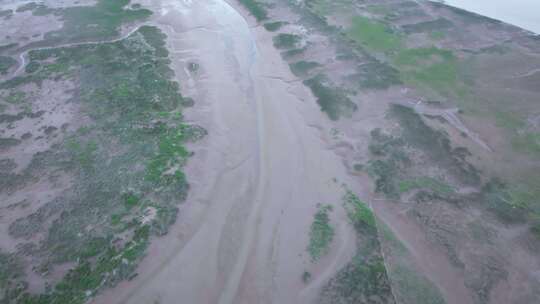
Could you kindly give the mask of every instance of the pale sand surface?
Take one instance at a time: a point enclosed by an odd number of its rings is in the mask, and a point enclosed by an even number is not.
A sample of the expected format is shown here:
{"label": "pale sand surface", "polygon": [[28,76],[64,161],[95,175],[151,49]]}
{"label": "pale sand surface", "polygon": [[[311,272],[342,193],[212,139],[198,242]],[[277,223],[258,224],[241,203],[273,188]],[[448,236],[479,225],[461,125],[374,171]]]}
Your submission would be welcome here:
{"label": "pale sand surface", "polygon": [[[314,120],[323,125],[328,122],[311,95],[298,83],[289,83],[294,78],[272,45],[271,36],[260,27],[251,27],[233,7],[221,0],[181,1],[152,1],[150,6],[156,13],[153,22],[166,32],[176,74],[188,94],[192,94],[198,102],[194,109],[186,114],[187,119],[205,126],[210,135],[194,149],[196,154],[188,166],[188,176],[192,186],[189,198],[181,209],[177,223],[169,235],[154,242],[138,271],[140,275],[131,282],[125,282],[95,299],[95,303],[284,303],[310,303],[319,291],[319,287],[350,259],[354,251],[354,235],[341,206],[342,182],[352,185],[342,161],[321,140],[320,128],[315,128],[306,120]],[[318,203],[335,205],[332,217],[336,224],[336,236],[330,253],[315,269],[312,284],[306,286],[301,280],[302,273],[310,264],[306,251],[310,225]],[[186,61],[196,61],[201,67],[196,80],[190,80],[185,71]],[[333,181],[334,176],[339,178],[339,184]]]}

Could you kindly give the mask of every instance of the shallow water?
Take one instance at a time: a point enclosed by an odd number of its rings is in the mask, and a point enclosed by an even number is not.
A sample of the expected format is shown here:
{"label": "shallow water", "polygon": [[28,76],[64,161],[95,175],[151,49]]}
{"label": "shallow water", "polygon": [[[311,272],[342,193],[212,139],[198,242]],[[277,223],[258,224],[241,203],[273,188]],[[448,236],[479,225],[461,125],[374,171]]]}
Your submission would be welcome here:
{"label": "shallow water", "polygon": [[446,4],[461,8],[473,12],[489,17],[503,21],[507,23],[515,25],[540,35],[540,0],[515,0],[511,1],[505,0],[444,0]]}

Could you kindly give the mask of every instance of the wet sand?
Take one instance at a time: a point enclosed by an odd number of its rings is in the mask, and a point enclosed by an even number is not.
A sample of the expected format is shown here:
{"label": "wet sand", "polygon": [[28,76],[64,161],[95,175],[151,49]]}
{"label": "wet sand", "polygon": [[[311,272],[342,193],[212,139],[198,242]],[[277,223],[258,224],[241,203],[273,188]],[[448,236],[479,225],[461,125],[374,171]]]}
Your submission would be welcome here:
{"label": "wet sand", "polygon": [[[187,170],[192,187],[189,198],[181,208],[177,223],[169,235],[154,242],[139,269],[139,276],[130,282],[125,282],[99,296],[93,303],[305,303],[314,300],[321,285],[349,260],[354,250],[354,234],[351,226],[339,224],[347,222],[341,203],[342,187],[333,178],[352,186],[345,167],[337,155],[326,147],[320,133],[329,121],[319,109],[312,96],[298,83],[293,82],[294,77],[272,45],[271,34],[248,23],[238,11],[222,0],[196,1],[153,1],[150,6],[156,12],[153,22],[167,33],[173,67],[185,93],[194,97],[198,104],[185,114],[187,119],[208,129],[210,136],[193,148],[196,154],[190,161]],[[335,205],[332,217],[336,225],[336,234],[332,252],[315,267],[310,263],[306,251],[310,225],[318,203]],[[198,63],[201,67],[196,76],[185,72],[187,61]],[[313,282],[306,286],[301,279],[303,271],[313,268]],[[311,121],[318,122],[316,128]]]}

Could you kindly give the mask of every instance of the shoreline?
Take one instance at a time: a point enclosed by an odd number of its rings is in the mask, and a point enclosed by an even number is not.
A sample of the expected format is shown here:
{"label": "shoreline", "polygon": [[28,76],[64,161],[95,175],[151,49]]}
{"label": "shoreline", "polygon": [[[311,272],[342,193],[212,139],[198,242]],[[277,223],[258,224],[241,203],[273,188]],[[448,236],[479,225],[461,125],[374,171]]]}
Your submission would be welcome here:
{"label": "shoreline", "polygon": [[[484,4],[480,4],[476,1],[450,0],[439,1],[435,0],[428,0],[431,2],[443,4],[455,8],[459,9],[485,17],[493,19],[509,25],[517,27],[532,34],[537,36],[540,35],[540,21],[534,21],[532,16],[529,18],[524,18],[516,15],[517,12],[512,13],[505,16],[505,14],[499,12],[505,12],[512,8],[515,8],[516,5],[508,5],[508,7],[500,8],[492,8],[496,5],[491,5],[491,9]],[[533,7],[530,11],[535,11]],[[524,2],[527,0],[522,0],[520,1]],[[501,4],[505,4],[503,1]]]}

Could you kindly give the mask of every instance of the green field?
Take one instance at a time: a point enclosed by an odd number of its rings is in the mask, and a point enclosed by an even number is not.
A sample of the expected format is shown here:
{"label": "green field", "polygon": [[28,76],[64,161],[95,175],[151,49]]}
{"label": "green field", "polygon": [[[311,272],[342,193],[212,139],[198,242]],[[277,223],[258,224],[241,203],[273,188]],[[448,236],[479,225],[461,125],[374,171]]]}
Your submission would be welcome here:
{"label": "green field", "polygon": [[371,51],[380,52],[390,52],[398,50],[401,46],[401,37],[395,33],[385,25],[376,21],[374,21],[366,17],[357,16],[352,19],[351,27],[350,27],[347,32],[348,37],[361,46]]}

